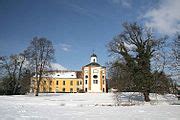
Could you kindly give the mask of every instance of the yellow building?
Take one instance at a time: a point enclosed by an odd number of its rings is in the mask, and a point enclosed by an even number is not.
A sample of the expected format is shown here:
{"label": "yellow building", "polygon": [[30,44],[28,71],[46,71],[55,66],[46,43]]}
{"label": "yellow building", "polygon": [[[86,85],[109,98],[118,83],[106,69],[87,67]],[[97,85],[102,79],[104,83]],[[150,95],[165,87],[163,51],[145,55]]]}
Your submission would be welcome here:
{"label": "yellow building", "polygon": [[[40,90],[38,91],[43,92],[51,92],[55,93],[60,92],[78,92],[83,89],[82,84],[83,86],[83,81],[81,76],[82,74],[82,72],[80,71],[48,71],[47,74],[44,75],[41,81],[40,86]],[[32,83],[33,89],[32,93],[33,92],[37,89],[33,87],[36,86],[36,82],[34,78],[32,78]]]}
{"label": "yellow building", "polygon": [[[90,59],[90,63],[82,67],[82,71],[48,71],[47,74],[44,75],[40,84],[40,88],[39,92],[51,92],[55,93],[60,92],[84,92],[105,92],[107,91],[106,72],[106,67],[102,66],[101,65],[97,63],[97,56],[94,54],[92,54]],[[35,85],[36,87],[36,82],[34,78],[32,78],[32,83],[31,81],[32,87],[32,91],[30,92],[33,92],[38,89],[34,88]]]}

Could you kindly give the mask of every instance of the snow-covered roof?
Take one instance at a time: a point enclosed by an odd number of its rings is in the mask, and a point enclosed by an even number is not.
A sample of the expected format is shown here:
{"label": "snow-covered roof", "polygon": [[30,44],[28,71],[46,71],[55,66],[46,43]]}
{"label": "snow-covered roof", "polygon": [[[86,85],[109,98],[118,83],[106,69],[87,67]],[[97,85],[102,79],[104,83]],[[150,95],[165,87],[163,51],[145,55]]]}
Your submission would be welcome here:
{"label": "snow-covered roof", "polygon": [[69,78],[73,79],[77,78],[81,78],[81,73],[83,72],[79,71],[47,71],[49,72],[45,72],[47,73],[42,76],[43,77],[47,78],[45,77],[50,78],[48,77],[53,78],[62,78],[66,79]]}

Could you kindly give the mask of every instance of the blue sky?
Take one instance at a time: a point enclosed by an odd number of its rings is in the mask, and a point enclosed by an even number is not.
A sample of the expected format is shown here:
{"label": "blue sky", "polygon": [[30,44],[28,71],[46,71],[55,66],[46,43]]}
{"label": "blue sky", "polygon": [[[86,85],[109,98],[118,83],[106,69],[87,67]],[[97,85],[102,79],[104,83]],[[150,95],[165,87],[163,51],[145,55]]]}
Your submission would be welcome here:
{"label": "blue sky", "polygon": [[0,0],[0,55],[8,55],[21,52],[26,49],[33,37],[37,36],[40,37],[45,37],[53,42],[55,49],[55,62],[60,64],[66,68],[73,70],[80,70],[82,66],[88,64],[90,59],[90,56],[94,50],[98,57],[99,63],[103,65],[110,60],[109,59],[108,54],[106,46],[111,39],[116,35],[122,31],[121,23],[128,21],[131,22],[135,21],[153,28],[161,34],[172,34],[180,30],[180,26],[179,1],[175,0],[171,1],[172,0]]}

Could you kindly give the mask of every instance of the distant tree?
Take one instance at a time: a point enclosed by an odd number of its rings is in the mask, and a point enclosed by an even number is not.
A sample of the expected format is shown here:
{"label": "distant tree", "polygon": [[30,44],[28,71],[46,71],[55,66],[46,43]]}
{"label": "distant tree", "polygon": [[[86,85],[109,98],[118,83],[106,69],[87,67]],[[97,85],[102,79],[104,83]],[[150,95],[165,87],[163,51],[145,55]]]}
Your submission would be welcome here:
{"label": "distant tree", "polygon": [[151,31],[147,28],[141,26],[136,23],[124,23],[123,25],[124,31],[114,38],[108,45],[108,50],[113,54],[117,55],[123,59],[127,68],[127,72],[129,72],[129,75],[133,82],[136,90],[137,90],[142,93],[143,93],[145,102],[146,101],[150,101],[149,94],[153,79],[151,78],[153,77],[151,71],[151,59],[156,49],[156,47],[161,40],[162,39],[156,39]]}
{"label": "distant tree", "polygon": [[22,76],[22,78],[20,82],[21,86],[20,87],[20,92],[19,90],[20,94],[24,94],[29,93],[30,89],[31,82],[32,72],[31,74],[30,70],[27,69],[26,71],[23,71]]}
{"label": "distant tree", "polygon": [[160,71],[156,71],[154,72],[153,73],[153,79],[154,79],[152,87],[151,85],[151,89],[150,91],[154,93],[162,94],[171,93],[171,89],[172,90],[174,86],[173,87],[173,82],[171,78],[169,77],[171,76],[167,76],[163,71],[159,72]]}
{"label": "distant tree", "polygon": [[130,91],[134,90],[133,88],[134,84],[131,78],[130,73],[129,71],[128,73],[128,67],[127,69],[126,63],[121,60],[118,59],[114,61],[110,63],[109,62],[108,68],[109,66],[108,75],[110,79],[109,84],[111,89],[112,88],[118,89],[118,91]]}
{"label": "distant tree", "polygon": [[4,90],[4,94],[20,94],[20,88],[22,87],[21,83],[23,78],[23,74],[27,69],[25,63],[25,55],[24,53],[20,53],[22,54],[12,55],[9,57],[1,57],[0,60],[1,73],[3,73],[3,75],[1,75],[2,81],[3,79],[2,83]]}
{"label": "distant tree", "polygon": [[33,85],[37,85],[35,87],[36,91],[35,92],[35,96],[38,96],[39,91],[40,87],[40,82],[41,84],[43,74],[45,73],[47,67],[48,68],[50,66],[50,62],[53,60],[54,56],[54,49],[51,41],[46,39],[47,38],[42,38],[34,37],[26,51],[27,57],[28,62],[29,60],[30,67],[33,72],[35,75],[35,82],[37,82]]}

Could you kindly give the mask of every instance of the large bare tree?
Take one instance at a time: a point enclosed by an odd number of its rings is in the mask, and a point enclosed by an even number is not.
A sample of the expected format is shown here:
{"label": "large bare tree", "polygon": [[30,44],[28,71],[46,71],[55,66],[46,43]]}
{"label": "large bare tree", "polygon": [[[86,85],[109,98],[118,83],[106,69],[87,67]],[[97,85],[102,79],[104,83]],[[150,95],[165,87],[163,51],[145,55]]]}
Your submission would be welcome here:
{"label": "large bare tree", "polygon": [[141,26],[136,23],[124,23],[123,25],[124,31],[115,37],[108,45],[108,50],[113,54],[117,55],[125,61],[125,64],[129,73],[130,79],[132,79],[134,85],[138,91],[143,93],[145,102],[146,101],[150,101],[149,94],[152,80],[151,65],[151,59],[153,56],[156,49],[156,47],[161,41],[161,39],[156,39],[151,31],[147,28]]}
{"label": "large bare tree", "polygon": [[37,83],[33,85],[37,85],[35,87],[36,90],[35,91],[35,96],[38,96],[39,91],[40,87],[40,84],[42,80],[42,77],[44,73],[50,65],[51,62],[54,58],[54,50],[53,45],[51,41],[46,39],[47,38],[42,38],[34,37],[30,44],[31,45],[27,48],[26,53],[28,55],[27,59],[29,62],[31,68],[35,75],[35,82]]}

